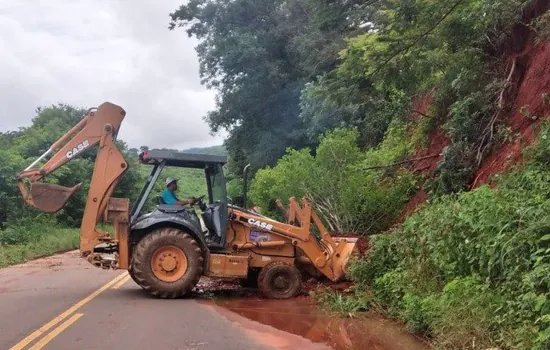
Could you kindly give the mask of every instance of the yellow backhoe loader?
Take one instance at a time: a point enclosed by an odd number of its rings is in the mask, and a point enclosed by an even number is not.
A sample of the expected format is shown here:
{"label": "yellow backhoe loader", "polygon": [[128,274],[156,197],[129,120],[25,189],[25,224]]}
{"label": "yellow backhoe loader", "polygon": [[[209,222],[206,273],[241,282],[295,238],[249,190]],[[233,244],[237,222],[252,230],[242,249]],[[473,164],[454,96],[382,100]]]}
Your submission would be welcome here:
{"label": "yellow backhoe loader", "polygon": [[[256,284],[265,297],[272,298],[291,298],[300,291],[302,284],[302,272],[298,267],[319,273],[336,282],[345,277],[346,266],[357,239],[331,237],[306,198],[299,202],[290,197],[288,209],[283,207],[288,222],[280,222],[228,203],[223,167],[227,157],[164,151],[150,151],[139,154],[139,163],[151,166],[151,172],[138,198],[131,209],[129,199],[112,197],[113,192],[129,165],[114,142],[126,113],[120,106],[107,102],[96,108],[90,109],[80,122],[72,128],[26,169],[18,174],[19,188],[26,203],[45,212],[54,213],[60,210],[82,184],[76,184],[72,189],[39,181],[67,162],[93,147],[98,148],[80,231],[80,255],[97,267],[127,270],[136,283],[151,294],[161,298],[175,298],[187,294],[203,275],[222,278],[237,278]],[[142,213],[154,186],[164,167],[184,167],[204,170],[208,192],[196,202],[200,210],[200,217],[193,208],[158,203],[152,212]],[[100,222],[113,223],[114,234],[97,229]]]}

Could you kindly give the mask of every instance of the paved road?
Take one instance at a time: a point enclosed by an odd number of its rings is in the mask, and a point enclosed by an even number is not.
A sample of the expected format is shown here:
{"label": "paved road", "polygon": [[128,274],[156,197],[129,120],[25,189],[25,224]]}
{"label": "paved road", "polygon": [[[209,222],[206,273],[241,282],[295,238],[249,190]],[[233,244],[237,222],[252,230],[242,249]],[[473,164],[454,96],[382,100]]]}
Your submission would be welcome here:
{"label": "paved road", "polygon": [[191,299],[161,300],[150,297],[122,271],[107,271],[96,268],[79,258],[75,251],[0,270],[0,349],[190,349],[327,349],[305,339],[247,319],[217,306]]}

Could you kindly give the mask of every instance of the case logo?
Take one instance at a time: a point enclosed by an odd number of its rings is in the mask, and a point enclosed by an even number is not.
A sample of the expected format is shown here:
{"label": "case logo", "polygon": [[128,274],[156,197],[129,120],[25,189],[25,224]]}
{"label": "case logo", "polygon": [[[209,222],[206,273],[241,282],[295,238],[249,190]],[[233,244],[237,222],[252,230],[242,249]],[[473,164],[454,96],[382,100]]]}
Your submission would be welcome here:
{"label": "case logo", "polygon": [[256,226],[260,228],[268,230],[272,230],[273,226],[274,225],[270,224],[251,218],[248,221],[249,224]]}
{"label": "case logo", "polygon": [[90,141],[86,140],[81,143],[77,145],[71,150],[70,150],[66,153],[66,157],[69,159],[73,158],[76,155],[82,151],[87,147],[89,146],[89,142]]}

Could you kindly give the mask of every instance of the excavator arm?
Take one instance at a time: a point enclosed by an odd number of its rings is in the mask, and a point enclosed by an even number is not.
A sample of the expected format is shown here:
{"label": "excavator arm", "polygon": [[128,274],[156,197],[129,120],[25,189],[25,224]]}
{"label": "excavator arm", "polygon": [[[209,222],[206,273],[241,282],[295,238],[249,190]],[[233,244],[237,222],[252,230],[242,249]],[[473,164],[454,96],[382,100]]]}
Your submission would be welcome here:
{"label": "excavator arm", "polygon": [[[128,200],[124,199],[111,198],[114,190],[128,166],[126,161],[115,143],[116,136],[126,113],[121,107],[111,103],[105,102],[95,109],[90,109],[84,118],[59,139],[41,156],[24,170],[18,174],[18,186],[24,199],[27,204],[45,212],[53,213],[62,209],[73,194],[81,187],[80,183],[71,188],[40,182],[45,177],[78,155],[94,147],[99,146],[97,154],[80,230],[80,249],[82,256],[87,257],[91,260],[98,259],[93,253],[96,246],[100,243],[114,244],[118,246],[119,253],[124,259],[119,260],[119,267],[127,267],[127,249],[119,243],[127,242]],[[115,225],[115,238],[111,237],[109,233],[99,231],[95,228],[103,215]],[[39,168],[34,168],[38,163],[51,155],[51,157]]]}

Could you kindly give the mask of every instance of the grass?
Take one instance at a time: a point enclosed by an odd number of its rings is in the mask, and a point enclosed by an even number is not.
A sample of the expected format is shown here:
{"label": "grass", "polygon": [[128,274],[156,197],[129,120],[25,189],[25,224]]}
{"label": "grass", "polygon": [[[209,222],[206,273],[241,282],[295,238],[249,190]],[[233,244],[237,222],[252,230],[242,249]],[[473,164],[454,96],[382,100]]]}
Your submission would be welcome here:
{"label": "grass", "polygon": [[341,292],[334,291],[329,288],[319,291],[313,291],[309,294],[319,305],[324,311],[341,315],[352,318],[368,311],[380,312],[377,307],[375,298],[371,293],[367,293],[362,289],[354,288],[357,286],[351,286],[348,290]]}
{"label": "grass", "polygon": [[34,259],[78,248],[79,244],[79,230],[67,228],[54,228],[42,235],[35,241],[29,242],[22,244],[4,245],[0,245],[0,268],[25,262]]}

